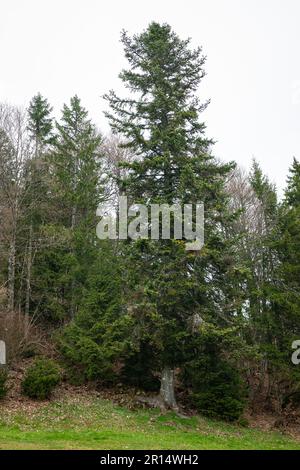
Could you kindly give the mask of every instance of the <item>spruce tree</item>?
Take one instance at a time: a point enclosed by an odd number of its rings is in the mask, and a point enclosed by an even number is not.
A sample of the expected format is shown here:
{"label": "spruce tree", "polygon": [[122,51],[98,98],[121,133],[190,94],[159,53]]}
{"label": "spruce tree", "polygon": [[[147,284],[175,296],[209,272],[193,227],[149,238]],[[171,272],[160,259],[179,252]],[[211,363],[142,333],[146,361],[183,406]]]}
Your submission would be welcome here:
{"label": "spruce tree", "polygon": [[73,319],[63,330],[59,338],[59,346],[67,366],[68,374],[72,381],[81,382],[88,380],[97,380],[109,384],[115,383],[118,379],[118,371],[123,358],[127,356],[127,350],[131,342],[130,333],[133,327],[130,315],[126,314],[123,303],[122,287],[122,280],[120,274],[120,265],[122,258],[116,257],[115,246],[105,241],[98,241],[93,260],[90,260],[90,265],[86,277],[85,287],[82,292],[82,296],[78,301],[78,311]]}
{"label": "spruce tree", "polygon": [[296,158],[294,158],[293,163],[290,169],[290,173],[288,177],[287,184],[287,186],[285,194],[285,199],[287,204],[292,207],[296,207],[300,206],[300,164]]}
{"label": "spruce tree", "polygon": [[66,296],[65,305],[72,317],[76,313],[77,307],[77,300],[81,298],[82,290],[87,272],[94,256],[96,232],[96,210],[102,195],[99,183],[100,173],[100,153],[99,148],[101,141],[101,137],[89,119],[87,111],[82,106],[79,98],[75,95],[70,101],[70,106],[64,104],[61,121],[56,124],[57,132],[50,158],[54,182],[53,187],[53,204],[56,211],[55,220],[63,229],[66,244],[65,251],[67,264],[65,265],[66,273],[65,279],[69,287],[62,290]]}
{"label": "spruce tree", "polygon": [[249,257],[249,265],[251,272],[251,277],[248,281],[249,307],[249,312],[252,322],[251,327],[255,342],[266,345],[272,342],[272,322],[270,318],[272,314],[270,301],[270,297],[274,275],[277,264],[277,259],[276,252],[274,248],[274,239],[276,235],[276,228],[278,220],[278,206],[276,188],[263,173],[258,163],[254,159],[249,179],[251,186],[257,199],[256,204],[256,208],[255,221],[256,229],[248,241]]}
{"label": "spruce tree", "polygon": [[35,152],[37,156],[44,146],[50,142],[52,138],[53,120],[51,116],[52,108],[49,103],[47,99],[42,97],[43,96],[39,93],[33,97],[30,103],[28,110],[29,121],[28,124],[28,129],[35,142]]}
{"label": "spruce tree", "polygon": [[167,24],[151,23],[145,32],[130,38],[126,32],[122,32],[122,41],[130,69],[121,71],[120,78],[132,95],[128,98],[121,99],[112,91],[105,97],[110,105],[111,111],[107,113],[112,129],[126,139],[126,144],[139,158],[128,166],[130,176],[122,181],[122,187],[129,199],[137,203],[178,204],[203,202],[205,207],[205,246],[199,256],[185,250],[185,242],[172,239],[155,241],[139,240],[125,245],[124,249],[128,257],[132,275],[128,303],[136,323],[133,333],[138,344],[137,349],[143,344],[151,347],[153,354],[153,366],[161,370],[161,396],[165,406],[176,407],[174,392],[174,370],[184,363],[194,324],[199,325],[203,320],[219,322],[217,304],[222,304],[224,298],[218,289],[219,296],[215,293],[233,261],[228,254],[230,250],[223,236],[224,225],[229,217],[224,189],[225,178],[234,164],[223,165],[217,162],[210,152],[212,141],[205,136],[205,124],[198,119],[208,103],[201,104],[196,93],[203,77],[205,59],[200,48],[193,50],[190,46],[190,40],[181,40]]}
{"label": "spruce tree", "polygon": [[280,261],[277,277],[281,282],[277,282],[276,294],[274,297],[277,316],[276,326],[280,328],[281,336],[278,343],[287,347],[288,343],[293,339],[297,339],[300,333],[300,319],[299,315],[300,309],[300,165],[298,161],[294,159],[287,182],[287,186],[284,197],[284,201],[280,211],[279,230],[277,243],[278,253]]}
{"label": "spruce tree", "polygon": [[32,290],[32,279],[34,268],[33,264],[36,252],[41,240],[41,226],[47,222],[48,204],[48,199],[51,184],[49,174],[49,168],[47,160],[47,152],[49,149],[49,145],[52,140],[53,119],[51,116],[52,109],[47,99],[39,93],[32,98],[29,105],[28,112],[28,122],[27,127],[33,146],[33,152],[31,157],[26,163],[26,168],[24,178],[25,182],[24,195],[24,204],[25,208],[23,220],[24,228],[24,236],[27,240],[25,259],[26,271],[26,282],[24,308],[27,324],[29,321],[31,297],[36,295]]}
{"label": "spruce tree", "polygon": [[57,131],[52,158],[56,182],[56,188],[59,195],[64,201],[64,206],[62,209],[62,215],[65,226],[74,229],[86,221],[92,215],[95,222],[95,212],[100,199],[99,185],[100,167],[100,153],[99,148],[101,141],[101,137],[94,126],[88,118],[88,113],[82,106],[79,98],[75,95],[70,101],[70,106],[64,105],[62,113],[61,122],[56,123]]}
{"label": "spruce tree", "polygon": [[295,367],[291,360],[293,340],[299,340],[300,330],[300,256],[300,202],[300,164],[294,159],[288,179],[283,201],[278,209],[278,220],[275,228],[270,246],[273,253],[274,268],[268,283],[268,290],[267,315],[264,322],[265,338],[265,343],[262,349],[268,365],[268,371],[275,386],[269,391],[277,394],[283,404],[293,398],[298,399],[299,368]]}

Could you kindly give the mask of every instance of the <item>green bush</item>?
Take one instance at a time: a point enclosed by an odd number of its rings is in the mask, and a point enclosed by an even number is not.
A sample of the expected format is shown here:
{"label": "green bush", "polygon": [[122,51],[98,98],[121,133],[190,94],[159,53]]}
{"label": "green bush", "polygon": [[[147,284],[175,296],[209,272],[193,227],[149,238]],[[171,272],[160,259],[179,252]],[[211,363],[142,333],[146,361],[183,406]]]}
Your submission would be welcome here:
{"label": "green bush", "polygon": [[49,398],[54,387],[59,383],[60,379],[60,370],[56,363],[52,360],[43,358],[36,360],[32,366],[28,369],[23,380],[22,385],[22,393],[28,397],[41,400]]}
{"label": "green bush", "polygon": [[0,399],[4,398],[7,392],[6,382],[7,380],[7,373],[5,370],[1,370],[0,368]]}
{"label": "green bush", "polygon": [[197,379],[197,384],[192,394],[192,402],[201,413],[214,418],[221,418],[229,421],[233,421],[239,419],[244,409],[245,403],[240,379],[238,373],[223,361],[214,370],[203,372],[199,371],[199,375]]}
{"label": "green bush", "polygon": [[234,351],[237,343],[235,331],[231,329],[225,329],[221,330],[210,324],[207,324],[203,326],[199,335],[193,335],[189,344],[189,357],[186,363],[182,369],[181,378],[183,384],[189,391],[189,398],[190,404],[202,414],[214,418],[223,419],[227,421],[232,421],[239,420],[247,403],[247,397],[246,388],[238,369],[230,359],[230,354],[226,358],[222,351]]}
{"label": "green bush", "polygon": [[68,380],[78,384],[88,381],[100,381],[110,386],[119,381],[119,373],[120,365],[131,341],[132,323],[132,316],[127,314],[122,299],[122,284],[120,270],[110,246],[100,244],[98,254],[94,262],[90,267],[89,274],[86,280],[87,288],[81,302],[78,306],[78,311],[71,322],[57,335],[57,344],[61,354]]}

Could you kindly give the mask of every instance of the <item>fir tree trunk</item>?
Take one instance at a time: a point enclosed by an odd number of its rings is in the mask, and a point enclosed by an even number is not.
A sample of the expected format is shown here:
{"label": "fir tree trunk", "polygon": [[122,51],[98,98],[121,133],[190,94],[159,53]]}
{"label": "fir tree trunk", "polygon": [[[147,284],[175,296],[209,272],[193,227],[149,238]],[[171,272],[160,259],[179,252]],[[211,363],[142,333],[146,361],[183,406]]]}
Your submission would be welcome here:
{"label": "fir tree trunk", "polygon": [[164,406],[170,409],[178,409],[178,408],[175,397],[174,384],[174,370],[173,370],[169,367],[164,367],[162,371],[161,380],[160,396]]}

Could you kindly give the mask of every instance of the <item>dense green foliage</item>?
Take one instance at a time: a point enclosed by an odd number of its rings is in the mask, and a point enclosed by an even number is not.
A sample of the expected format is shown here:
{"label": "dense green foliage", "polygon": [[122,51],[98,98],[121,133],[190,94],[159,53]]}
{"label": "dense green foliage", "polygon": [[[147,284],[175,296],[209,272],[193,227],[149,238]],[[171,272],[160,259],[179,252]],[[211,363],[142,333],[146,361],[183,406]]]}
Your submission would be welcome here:
{"label": "dense green foliage", "polygon": [[[168,26],[152,23],[145,32],[131,39],[123,32],[122,41],[131,68],[122,72],[120,77],[134,96],[128,99],[119,99],[113,91],[106,97],[113,111],[107,114],[113,128],[127,139],[127,146],[134,150],[134,154],[144,156],[128,166],[130,175],[120,183],[130,200],[148,205],[148,201],[158,204],[179,204],[203,202],[205,207],[206,239],[206,251],[199,255],[185,251],[185,241],[172,240],[133,242],[127,246],[126,254],[131,260],[133,290],[139,293],[140,309],[134,320],[138,334],[135,338],[139,351],[150,343],[152,347],[152,370],[159,372],[167,367],[173,369],[184,364],[190,341],[191,331],[190,326],[196,315],[204,320],[219,323],[216,303],[211,296],[211,289],[230,268],[231,262],[223,262],[230,253],[230,243],[226,243],[222,232],[230,218],[225,191],[226,177],[234,164],[223,165],[216,161],[210,151],[211,141],[204,136],[205,125],[199,121],[199,115],[207,106],[200,103],[195,93],[204,75],[203,67],[205,60],[200,49],[192,50],[188,41],[182,41]],[[225,312],[230,316],[234,312]]]}
{"label": "dense green foliage", "polygon": [[53,121],[51,117],[52,108],[50,106],[47,99],[43,98],[39,92],[37,95],[33,97],[28,109],[28,129],[32,137],[35,141],[36,153],[38,156],[44,145],[51,141],[51,133],[53,129]]}
{"label": "dense green foliage", "polygon": [[241,380],[239,371],[231,364],[222,357],[217,349],[208,343],[204,348],[202,347],[198,354],[196,359],[192,360],[185,368],[184,377],[184,383],[191,389],[190,400],[192,405],[201,413],[214,418],[220,418],[229,421],[234,421],[240,417],[244,409],[246,401],[245,387]]}
{"label": "dense green foliage", "polygon": [[22,382],[22,393],[27,396],[34,399],[42,400],[50,398],[51,393],[60,380],[60,370],[56,363],[49,359],[41,358],[43,359],[37,359],[29,368],[26,372],[25,376]]}
{"label": "dense green foliage", "polygon": [[73,381],[92,380],[100,380],[106,383],[114,382],[117,376],[116,374],[118,363],[121,359],[130,341],[130,336],[132,329],[132,322],[130,316],[125,312],[122,303],[122,295],[120,269],[114,258],[114,251],[109,244],[105,243],[98,247],[98,253],[90,269],[86,284],[85,293],[80,303],[80,307],[74,319],[63,331],[59,339],[60,349],[68,366],[69,373]]}
{"label": "dense green foliage", "polygon": [[7,371],[3,369],[0,369],[0,399],[4,398],[6,396],[7,390],[7,384],[6,386],[7,378]]}

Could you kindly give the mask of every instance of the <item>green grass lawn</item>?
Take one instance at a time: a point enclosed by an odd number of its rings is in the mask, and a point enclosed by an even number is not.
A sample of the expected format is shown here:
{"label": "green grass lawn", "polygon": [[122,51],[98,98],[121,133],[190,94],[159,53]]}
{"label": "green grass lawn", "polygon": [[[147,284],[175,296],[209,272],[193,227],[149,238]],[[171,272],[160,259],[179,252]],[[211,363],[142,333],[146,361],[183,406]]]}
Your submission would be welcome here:
{"label": "green grass lawn", "polygon": [[181,418],[172,413],[161,415],[159,411],[145,410],[132,411],[118,406],[109,401],[98,398],[94,398],[90,400],[64,400],[56,401],[37,407],[22,410],[0,407],[0,449],[99,449],[103,450],[124,449],[180,449],[300,449],[300,443],[293,440],[279,433],[272,432],[266,432],[210,420],[201,417]]}

